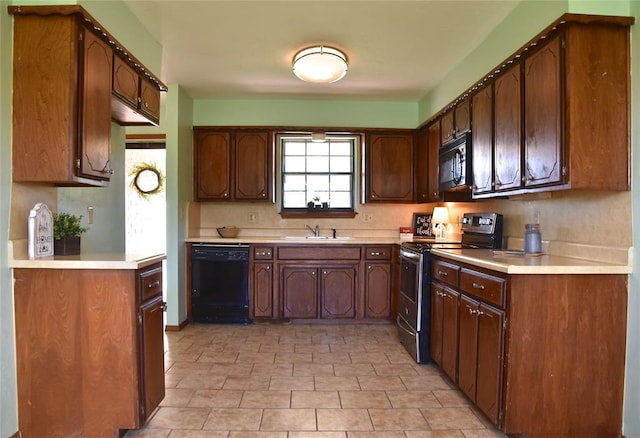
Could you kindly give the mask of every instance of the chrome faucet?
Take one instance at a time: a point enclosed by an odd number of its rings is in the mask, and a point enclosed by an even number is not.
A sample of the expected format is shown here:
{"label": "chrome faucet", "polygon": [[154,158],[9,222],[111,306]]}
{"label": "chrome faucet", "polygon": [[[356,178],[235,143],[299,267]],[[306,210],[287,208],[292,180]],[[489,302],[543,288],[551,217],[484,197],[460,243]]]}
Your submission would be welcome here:
{"label": "chrome faucet", "polygon": [[308,229],[313,233],[314,237],[319,237],[319,227],[317,224],[314,229],[308,225],[305,225],[307,229]]}

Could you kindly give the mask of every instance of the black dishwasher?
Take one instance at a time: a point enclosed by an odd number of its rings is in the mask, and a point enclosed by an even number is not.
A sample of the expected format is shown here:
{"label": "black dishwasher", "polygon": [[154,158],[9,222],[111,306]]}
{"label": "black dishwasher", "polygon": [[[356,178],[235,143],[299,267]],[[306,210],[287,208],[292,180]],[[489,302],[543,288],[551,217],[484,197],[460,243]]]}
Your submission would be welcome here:
{"label": "black dishwasher", "polygon": [[216,323],[250,323],[249,316],[248,289],[249,265],[249,245],[231,245],[193,244],[190,251],[191,261],[191,320],[195,322]]}

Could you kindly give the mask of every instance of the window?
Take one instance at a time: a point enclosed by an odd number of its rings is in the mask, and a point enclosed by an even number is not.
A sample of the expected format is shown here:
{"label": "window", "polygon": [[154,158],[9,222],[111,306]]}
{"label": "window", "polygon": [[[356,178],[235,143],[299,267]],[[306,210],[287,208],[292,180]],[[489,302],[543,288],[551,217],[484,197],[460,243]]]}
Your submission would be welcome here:
{"label": "window", "polygon": [[353,212],[355,203],[355,158],[358,141],[358,136],[327,136],[324,141],[312,141],[311,135],[280,135],[279,140],[280,154],[281,212]]}

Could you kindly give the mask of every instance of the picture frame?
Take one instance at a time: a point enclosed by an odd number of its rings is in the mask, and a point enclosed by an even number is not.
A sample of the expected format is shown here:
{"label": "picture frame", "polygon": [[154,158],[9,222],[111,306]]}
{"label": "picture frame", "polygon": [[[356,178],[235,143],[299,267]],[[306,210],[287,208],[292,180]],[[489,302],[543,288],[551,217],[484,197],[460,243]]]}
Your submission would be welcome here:
{"label": "picture frame", "polygon": [[435,236],[433,232],[432,222],[431,221],[432,217],[432,213],[413,213],[413,231],[414,237],[430,238],[434,238]]}

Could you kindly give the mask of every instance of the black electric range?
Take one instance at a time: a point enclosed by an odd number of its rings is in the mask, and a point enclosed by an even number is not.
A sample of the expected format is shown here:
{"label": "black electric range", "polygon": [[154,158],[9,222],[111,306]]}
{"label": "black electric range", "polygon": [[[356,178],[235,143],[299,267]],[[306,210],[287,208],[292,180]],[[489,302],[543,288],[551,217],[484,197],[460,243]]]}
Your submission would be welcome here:
{"label": "black electric range", "polygon": [[503,219],[501,215],[494,213],[465,213],[462,220],[462,227],[463,233],[461,242],[450,242],[428,238],[415,239],[403,242],[400,249],[401,267],[400,289],[397,320],[401,342],[418,363],[431,363],[430,348],[431,301],[431,257],[430,253],[432,248],[456,249],[467,248],[503,248]]}

